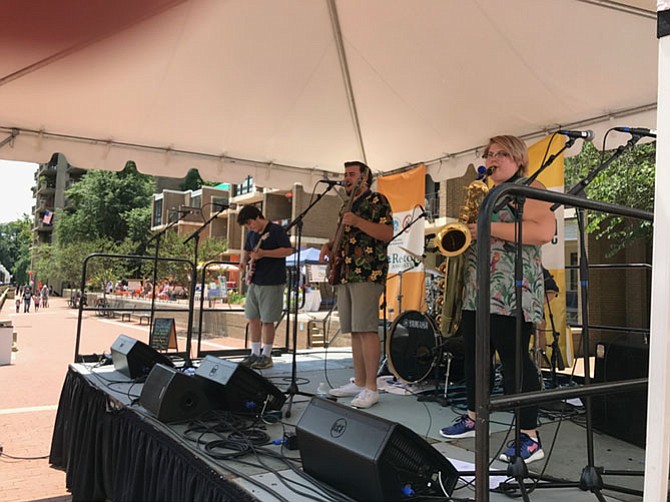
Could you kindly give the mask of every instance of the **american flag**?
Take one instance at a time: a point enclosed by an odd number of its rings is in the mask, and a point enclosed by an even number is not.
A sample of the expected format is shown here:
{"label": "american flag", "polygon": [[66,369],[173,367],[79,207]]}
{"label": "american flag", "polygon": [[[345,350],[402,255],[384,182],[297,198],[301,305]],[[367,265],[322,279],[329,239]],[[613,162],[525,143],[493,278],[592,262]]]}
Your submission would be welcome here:
{"label": "american flag", "polygon": [[48,210],[46,210],[43,217],[43,223],[47,225],[49,225],[52,223],[53,215],[54,213]]}

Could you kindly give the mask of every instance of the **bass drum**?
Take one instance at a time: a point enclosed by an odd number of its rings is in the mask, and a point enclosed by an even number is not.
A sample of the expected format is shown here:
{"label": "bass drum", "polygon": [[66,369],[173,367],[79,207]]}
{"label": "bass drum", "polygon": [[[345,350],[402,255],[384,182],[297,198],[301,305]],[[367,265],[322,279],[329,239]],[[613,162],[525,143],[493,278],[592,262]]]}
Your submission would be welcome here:
{"label": "bass drum", "polygon": [[412,384],[420,382],[429,376],[431,371],[439,360],[439,332],[434,320],[430,317],[418,311],[412,310],[402,313],[392,324],[390,334],[387,338],[386,349],[387,360],[390,371],[399,379],[406,383]]}

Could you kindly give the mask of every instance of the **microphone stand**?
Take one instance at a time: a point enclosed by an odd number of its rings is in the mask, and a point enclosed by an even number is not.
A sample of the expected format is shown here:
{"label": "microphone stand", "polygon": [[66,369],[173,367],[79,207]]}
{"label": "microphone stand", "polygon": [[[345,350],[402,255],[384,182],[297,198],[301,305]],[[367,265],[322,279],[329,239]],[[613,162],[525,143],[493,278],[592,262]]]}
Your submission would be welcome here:
{"label": "microphone stand", "polygon": [[296,247],[297,251],[295,265],[297,278],[289,284],[294,288],[295,301],[293,305],[293,312],[291,312],[291,301],[288,302],[288,310],[287,323],[290,323],[291,315],[293,313],[292,338],[292,346],[293,344],[291,374],[289,386],[285,392],[288,396],[288,405],[285,415],[288,419],[291,415],[294,396],[299,395],[311,397],[315,394],[301,392],[297,383],[297,341],[299,304],[298,304],[300,281],[300,253],[301,239],[303,227],[303,219],[313,206],[317,204],[335,185],[330,183],[326,189],[317,196],[293,221],[289,223],[285,229],[287,233],[292,227],[296,226]]}
{"label": "microphone stand", "polygon": [[163,229],[151,237],[147,243],[148,244],[155,240],[154,258],[153,262],[152,277],[152,294],[150,311],[149,330],[149,343],[150,345],[153,335],[153,328],[155,311],[155,307],[157,276],[157,270],[159,258],[159,249],[161,237],[177,224],[185,215],[179,215],[177,212],[177,218],[171,222]]}
{"label": "microphone stand", "polygon": [[[188,368],[192,367],[191,355],[192,333],[192,327],[194,314],[195,298],[195,294],[197,283],[197,266],[198,256],[199,236],[201,232],[229,206],[225,205],[221,205],[219,209],[214,213],[197,229],[183,242],[185,244],[194,239],[194,255],[192,265],[191,279],[189,299],[186,350],[185,367]],[[201,295],[205,293],[202,291]]]}
{"label": "microphone stand", "polygon": [[[573,146],[575,142],[576,138],[570,137],[568,139],[560,150],[554,154],[550,155],[548,159],[543,163],[537,171],[533,173],[530,177],[526,179],[523,185],[530,186],[544,170],[550,166],[565,150]],[[500,211],[505,205],[509,204],[509,197],[503,197],[499,203],[494,209],[494,213]],[[552,208],[552,212],[556,209]]]}
{"label": "microphone stand", "polygon": [[[388,358],[387,349],[388,330],[387,323],[387,297],[386,280],[384,286],[382,299],[383,319],[383,326],[382,355],[377,374],[379,376],[388,374],[387,367],[387,362]],[[402,274],[418,266],[417,260],[413,259],[413,264],[412,266],[400,271],[396,274],[399,278],[399,286],[397,298],[398,304],[398,317],[402,314],[401,308],[402,304]],[[421,214],[415,217],[404,227],[393,236],[389,242],[393,242],[398,237],[408,229],[412,227],[420,218],[424,218],[428,215],[423,207]]]}
{"label": "microphone stand", "polygon": [[[590,372],[589,343],[588,287],[589,279],[588,258],[585,239],[585,209],[579,206],[576,211],[579,230],[580,253],[579,264],[579,274],[581,293],[582,331],[582,353],[584,368],[584,385],[588,386],[591,382]],[[601,502],[606,502],[601,492],[605,486],[602,475],[607,473],[604,468],[595,466],[591,400],[590,395],[583,396],[585,406],[586,428],[587,465],[583,469],[578,483],[567,482],[560,485],[567,487],[577,486],[584,491],[590,491]],[[587,177],[577,183],[569,190],[568,195],[580,195],[596,176],[627,150],[632,149],[642,136],[633,134],[625,145],[620,145],[614,153],[605,161],[590,171]],[[508,467],[507,474],[516,480],[524,500],[528,500],[523,479],[528,477],[528,471],[524,461],[519,456],[519,418],[516,419],[515,436],[517,448],[516,455]],[[517,373],[516,392],[520,389],[519,353],[517,351]],[[520,333],[519,326],[517,326],[517,350],[522,350],[519,343]],[[550,210],[554,211],[562,204],[554,203]],[[521,240],[521,226],[519,221],[519,243]],[[521,270],[516,271],[517,281]],[[542,489],[542,483],[535,486]],[[521,298],[519,290],[516,298]],[[516,410],[518,416],[518,406]]]}

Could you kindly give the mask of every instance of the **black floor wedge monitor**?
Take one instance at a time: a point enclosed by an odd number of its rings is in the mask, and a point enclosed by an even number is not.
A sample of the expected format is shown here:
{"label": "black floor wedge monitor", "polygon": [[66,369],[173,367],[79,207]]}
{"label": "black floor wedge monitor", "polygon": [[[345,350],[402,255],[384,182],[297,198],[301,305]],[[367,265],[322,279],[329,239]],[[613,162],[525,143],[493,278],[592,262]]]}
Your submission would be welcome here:
{"label": "black floor wedge monitor", "polygon": [[111,347],[112,358],[115,369],[125,375],[133,379],[147,376],[155,364],[159,363],[170,367],[174,366],[171,360],[151,347],[140,341],[124,335],[120,335]]}
{"label": "black floor wedge monitor", "polygon": [[203,391],[201,383],[192,376],[187,375],[173,368],[156,363],[153,367],[146,380],[141,391],[139,402],[148,412],[162,422],[173,422],[189,420],[201,416],[210,409],[207,399]]}
{"label": "black floor wedge monitor", "polygon": [[195,373],[195,377],[201,380],[205,392],[213,409],[221,409],[235,413],[254,414],[274,410],[280,410],[287,397],[271,382],[254,371],[237,363],[227,360],[208,355],[200,363]]}
{"label": "black floor wedge monitor", "polygon": [[357,500],[374,501],[392,501],[428,497],[449,497],[458,481],[458,472],[446,458],[422,438],[404,426],[322,398],[313,398],[297,424],[297,436],[304,472]]}

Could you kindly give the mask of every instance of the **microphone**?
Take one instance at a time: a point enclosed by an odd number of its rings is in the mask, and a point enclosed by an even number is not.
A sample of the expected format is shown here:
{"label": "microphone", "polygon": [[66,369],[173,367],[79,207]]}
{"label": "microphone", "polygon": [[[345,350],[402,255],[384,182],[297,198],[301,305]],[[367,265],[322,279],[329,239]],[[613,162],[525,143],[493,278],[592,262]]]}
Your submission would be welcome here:
{"label": "microphone", "polygon": [[486,168],[486,167],[482,165],[477,168],[478,177],[477,175],[477,180],[481,180],[489,176],[493,173],[494,169],[495,168]]}
{"label": "microphone", "polygon": [[227,204],[212,203],[212,205],[215,210],[232,209],[237,209],[237,204],[235,203],[225,203]]}
{"label": "microphone", "polygon": [[317,182],[319,183],[325,183],[329,185],[329,187],[338,186],[344,186],[346,185],[344,181],[340,180],[334,180],[322,179]]}
{"label": "microphone", "polygon": [[595,134],[592,130],[578,131],[562,130],[558,130],[556,134],[561,134],[567,136],[571,138],[580,139],[584,139],[584,141],[591,141],[595,138]]}
{"label": "microphone", "polygon": [[613,130],[620,132],[628,133],[635,136],[642,136],[656,138],[657,134],[656,130],[645,128],[618,127],[614,127]]}
{"label": "microphone", "polygon": [[190,209],[177,209],[179,208],[172,207],[170,210],[171,213],[180,216],[184,216],[190,214],[192,214],[194,211]]}
{"label": "microphone", "polygon": [[434,221],[434,219],[432,213],[428,211],[424,208],[422,206],[418,206],[421,207],[422,213],[418,216],[425,218],[429,223],[433,223]]}

